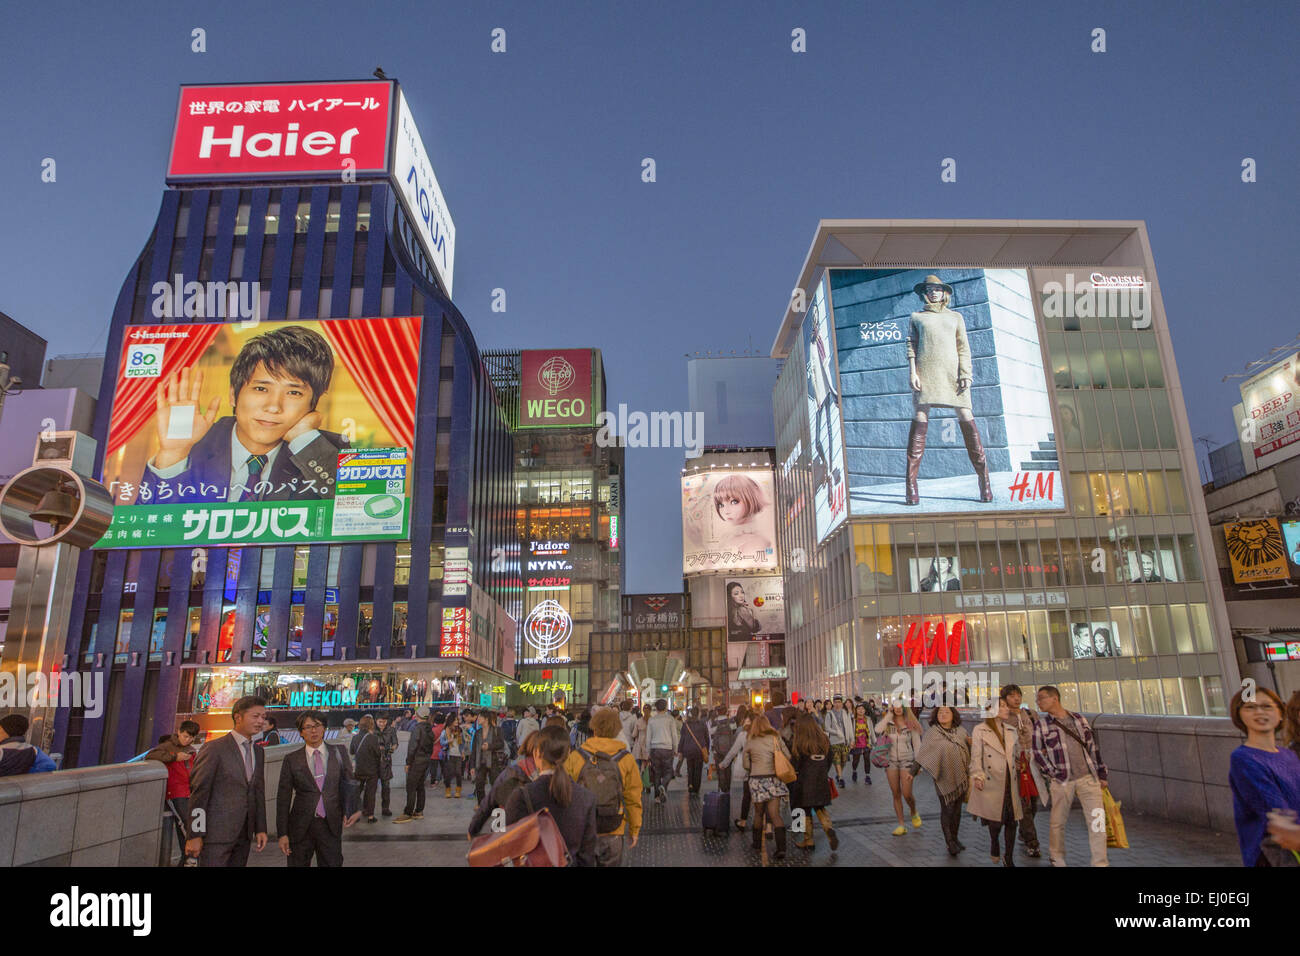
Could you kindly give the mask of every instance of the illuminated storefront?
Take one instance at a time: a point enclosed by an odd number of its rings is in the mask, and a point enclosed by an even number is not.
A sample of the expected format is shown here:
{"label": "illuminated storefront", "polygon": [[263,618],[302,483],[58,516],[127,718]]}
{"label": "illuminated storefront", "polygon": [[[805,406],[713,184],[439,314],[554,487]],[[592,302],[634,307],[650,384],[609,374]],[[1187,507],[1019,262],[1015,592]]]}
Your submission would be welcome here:
{"label": "illuminated storefront", "polygon": [[[971,671],[988,683],[1060,686],[1066,706],[1085,711],[1181,715],[1222,714],[1238,677],[1205,512],[1196,490],[1197,468],[1149,248],[1142,224],[965,222],[939,225],[864,221],[821,225],[799,285],[804,297],[788,311],[771,353],[786,360],[774,394],[780,511],[777,529],[786,586],[787,656],[791,688],[809,697],[889,695],[901,671],[918,664]],[[843,260],[846,247],[863,256],[856,267]]]}
{"label": "illuminated storefront", "polygon": [[299,711],[310,709],[326,712],[330,727],[340,726],[346,717],[355,718],[364,713],[397,715],[420,706],[453,708],[504,707],[517,690],[516,683],[468,662],[361,661],[311,666],[298,665],[187,667],[183,672],[179,719],[194,719],[206,730],[228,730],[228,715],[234,702],[247,694],[264,700],[271,715],[289,714],[289,721],[276,716],[281,726],[288,726]]}
{"label": "illuminated storefront", "polygon": [[597,423],[605,398],[604,366],[599,349],[542,350],[485,352],[485,360],[508,422],[515,428],[515,533],[519,541],[518,564],[510,563],[520,610],[515,662],[520,689],[511,701],[547,705],[560,693],[568,707],[592,703],[588,669],[592,632],[617,626],[624,573],[621,542],[626,533],[623,508],[623,449],[597,443]]}

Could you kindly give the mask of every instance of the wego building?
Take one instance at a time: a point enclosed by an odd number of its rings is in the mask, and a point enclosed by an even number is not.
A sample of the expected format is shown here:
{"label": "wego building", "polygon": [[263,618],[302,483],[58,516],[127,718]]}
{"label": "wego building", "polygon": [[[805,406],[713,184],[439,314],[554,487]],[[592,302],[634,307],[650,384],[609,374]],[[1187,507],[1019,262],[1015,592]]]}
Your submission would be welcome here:
{"label": "wego building", "polygon": [[505,579],[489,558],[514,536],[510,435],[468,325],[451,300],[456,231],[403,92],[395,81],[182,87],[164,191],[155,227],[124,281],[112,319],[94,434],[101,458],[95,466],[115,500],[111,528],[79,565],[64,668],[103,673],[108,696],[101,716],[66,707],[57,716],[54,744],[70,767],[120,761],[146,750],[181,717],[192,716],[208,729],[226,730],[233,700],[252,693],[287,711],[313,705],[374,708],[443,700],[502,703],[513,656],[514,628],[502,605]]}
{"label": "wego building", "polygon": [[1065,707],[1088,712],[1221,716],[1238,676],[1179,380],[1145,227],[1141,222],[900,221],[836,220],[821,222],[771,352],[786,363],[775,389],[777,534],[784,580],[790,689],[810,696],[915,696],[920,703],[946,688],[972,704],[1001,684],[1060,687]]}

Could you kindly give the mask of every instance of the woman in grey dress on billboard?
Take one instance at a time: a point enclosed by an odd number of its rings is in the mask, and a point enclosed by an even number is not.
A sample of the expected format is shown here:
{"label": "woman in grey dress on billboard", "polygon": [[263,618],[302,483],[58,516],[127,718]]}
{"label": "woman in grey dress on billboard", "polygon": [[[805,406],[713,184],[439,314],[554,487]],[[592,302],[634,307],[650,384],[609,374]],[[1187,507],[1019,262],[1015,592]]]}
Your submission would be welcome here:
{"label": "woman in grey dress on billboard", "polygon": [[985,453],[972,411],[971,396],[972,375],[970,350],[963,317],[949,307],[954,290],[935,275],[928,275],[924,281],[914,286],[914,291],[924,302],[923,310],[911,314],[907,351],[915,408],[907,442],[906,505],[919,505],[918,476],[926,441],[931,406],[951,408],[955,411],[970,460],[978,478],[981,503],[993,500]]}

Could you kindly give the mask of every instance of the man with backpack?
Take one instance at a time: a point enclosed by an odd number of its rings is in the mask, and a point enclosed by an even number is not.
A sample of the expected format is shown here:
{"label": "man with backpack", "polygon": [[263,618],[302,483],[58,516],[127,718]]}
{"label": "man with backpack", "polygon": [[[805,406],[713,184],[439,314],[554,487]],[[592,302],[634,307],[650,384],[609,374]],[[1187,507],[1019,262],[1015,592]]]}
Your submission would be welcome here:
{"label": "man with backpack", "polygon": [[616,867],[621,865],[624,849],[636,846],[642,821],[641,778],[637,763],[618,736],[622,728],[617,710],[602,707],[590,720],[592,736],[586,739],[580,747],[571,751],[563,767],[573,779],[596,796],[597,838],[596,866]]}
{"label": "man with backpack", "polygon": [[729,716],[725,706],[720,705],[715,709],[714,717],[708,726],[712,761],[717,770],[718,791],[729,794],[731,788],[732,774],[732,765],[723,766],[722,762],[733,745],[735,738],[735,725]]}
{"label": "man with backpack", "polygon": [[703,767],[709,756],[708,726],[699,716],[699,707],[692,706],[688,711],[687,719],[683,722],[678,751],[686,761],[688,773],[688,792],[692,794],[700,793]]}

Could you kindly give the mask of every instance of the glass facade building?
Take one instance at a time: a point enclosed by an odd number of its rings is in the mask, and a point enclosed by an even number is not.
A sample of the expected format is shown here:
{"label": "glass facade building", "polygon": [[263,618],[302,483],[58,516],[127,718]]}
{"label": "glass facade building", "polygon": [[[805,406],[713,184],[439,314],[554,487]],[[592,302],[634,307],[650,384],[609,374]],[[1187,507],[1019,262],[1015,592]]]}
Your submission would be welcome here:
{"label": "glass facade building", "polygon": [[[772,352],[787,360],[773,395],[777,440],[778,537],[784,572],[791,690],[822,699],[835,693],[880,697],[915,686],[913,670],[972,673],[983,687],[1016,682],[1031,700],[1035,687],[1056,684],[1067,707],[1088,712],[1221,716],[1238,677],[1181,391],[1145,228],[1141,223],[832,221],[821,224],[800,279],[808,310],[790,307]],[[925,375],[922,294],[935,277],[965,321],[952,376],[972,378],[974,443],[993,479],[992,501],[981,502],[971,470],[977,455],[943,402],[960,411],[963,392],[921,406],[926,381],[909,382],[907,347],[919,356],[910,375]],[[929,446],[921,428],[920,503],[902,480],[917,431],[913,409],[930,407]],[[1127,280],[1146,315],[1092,305],[1115,275]],[[809,412],[817,366],[830,368],[828,399],[843,420]],[[1089,303],[1061,309],[1051,283],[1074,283]],[[829,348],[807,329],[821,308],[838,338]],[[1028,407],[1042,418],[1032,444],[1016,445]],[[842,501],[838,522],[826,521],[825,503]],[[1005,288],[1018,282],[1025,292],[1014,298]],[[833,497],[843,472],[845,492]]]}
{"label": "glass facade building", "polygon": [[[268,547],[113,550],[81,555],[64,668],[103,673],[108,696],[101,715],[61,708],[56,719],[54,748],[65,753],[65,767],[123,761],[146,749],[186,714],[224,730],[230,695],[274,677],[280,690],[295,685],[296,670],[312,686],[363,688],[396,705],[409,681],[424,681],[424,700],[452,694],[473,702],[504,683],[495,648],[474,643],[469,657],[441,661],[439,641],[444,564],[444,529],[469,529],[473,582],[503,605],[509,600],[507,575],[491,561],[515,536],[511,437],[468,323],[444,293],[413,238],[415,233],[387,178],[345,184],[241,183],[214,188],[169,188],[164,194],[153,231],[122,285],[110,326],[107,355],[118,356],[133,325],[158,323],[151,306],[155,282],[260,282],[260,317],[268,320],[418,316],[422,319],[410,536],[402,542]],[[106,362],[94,432],[103,456],[117,374],[116,362]]]}
{"label": "glass facade building", "polygon": [[[626,574],[623,560],[624,504],[627,491],[623,447],[598,444],[596,425],[520,428],[522,352],[493,349],[484,356],[505,417],[514,430],[514,551],[507,556],[511,602],[505,605],[518,615],[515,655],[518,683],[508,689],[506,703],[512,707],[549,704],[562,693],[566,707],[590,704],[597,689],[591,686],[589,669],[593,632],[617,629]],[[605,379],[600,350],[590,350],[593,403],[591,422],[605,405]],[[555,626],[568,630],[555,647],[539,647],[534,638]]]}

